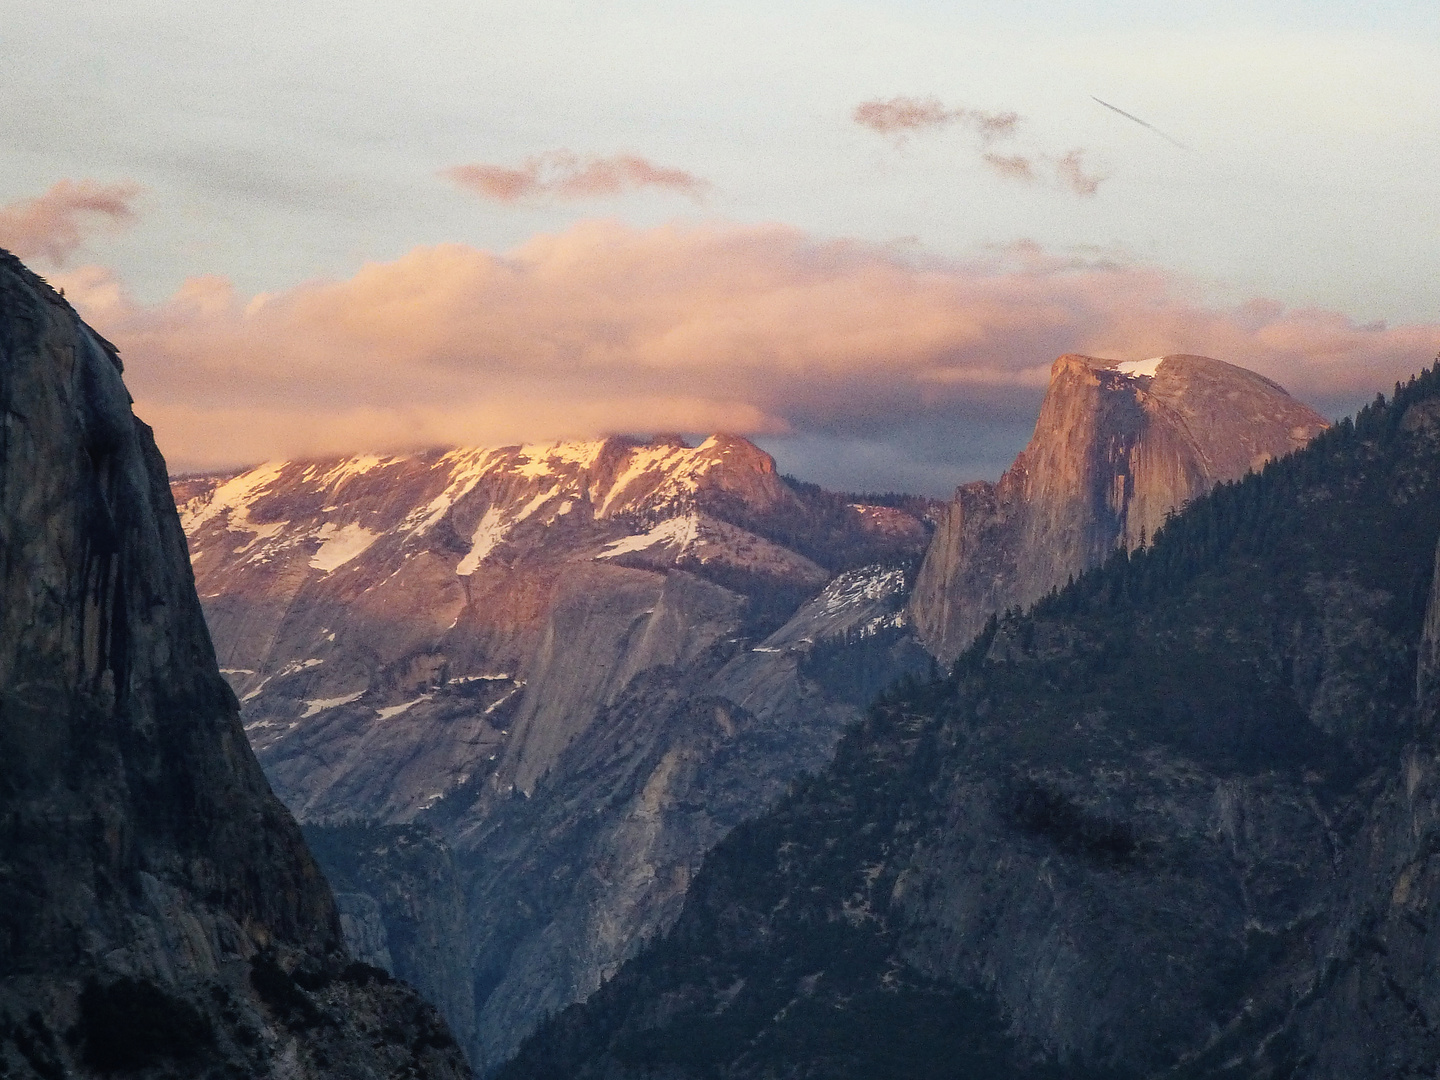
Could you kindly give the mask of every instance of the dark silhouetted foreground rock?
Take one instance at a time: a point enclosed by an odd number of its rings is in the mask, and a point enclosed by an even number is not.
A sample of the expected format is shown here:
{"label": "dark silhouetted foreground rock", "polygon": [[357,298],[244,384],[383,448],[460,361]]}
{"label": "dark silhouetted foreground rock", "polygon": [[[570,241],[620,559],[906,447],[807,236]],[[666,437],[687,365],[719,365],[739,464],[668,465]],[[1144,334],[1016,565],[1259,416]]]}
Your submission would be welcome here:
{"label": "dark silhouetted foreground rock", "polygon": [[291,816],[271,793],[241,730],[235,698],[217,670],[163,464],[147,428],[133,417],[114,350],[85,326],[63,300],[7,253],[0,252],[0,911],[0,1076],[46,1078],[108,1075],[320,1078],[457,1077],[468,1075],[460,1051],[432,1008],[383,972],[356,964],[345,954],[334,901]]}

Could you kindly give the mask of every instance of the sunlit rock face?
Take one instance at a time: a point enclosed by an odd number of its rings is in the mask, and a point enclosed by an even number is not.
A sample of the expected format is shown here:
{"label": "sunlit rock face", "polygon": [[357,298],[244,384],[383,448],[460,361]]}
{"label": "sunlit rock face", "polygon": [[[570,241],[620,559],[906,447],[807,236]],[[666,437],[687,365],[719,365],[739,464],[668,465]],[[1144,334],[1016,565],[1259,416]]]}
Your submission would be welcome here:
{"label": "sunlit rock face", "polygon": [[47,284],[0,251],[0,1073],[7,1076],[220,1075],[307,1077],[463,1076],[466,1065],[437,1015],[407,988],[353,965],[345,953],[335,903],[290,814],[272,794],[241,729],[235,698],[219,673],[189,568],[186,544],[150,430],[132,415],[116,351],[91,331]]}
{"label": "sunlit rock face", "polygon": [[[482,1068],[499,1063],[543,1015],[585,996],[645,939],[670,923],[704,852],[736,823],[777,799],[797,774],[820,767],[871,696],[898,675],[928,664],[902,613],[909,583],[930,535],[926,501],[878,506],[785,481],[768,455],[741,438],[714,436],[693,447],[676,438],[628,439],[267,464],[238,474],[173,480],[220,663],[241,699],[246,730],[276,790],[343,870],[347,923],[368,955],[382,956],[380,928],[394,969],[438,1001]],[[436,931],[454,916],[434,899],[453,887],[464,898],[465,932]],[[420,874],[390,836],[429,852],[425,831],[443,848]],[[431,882],[424,903],[408,903],[394,875]],[[356,821],[410,832],[352,830]]]}
{"label": "sunlit rock face", "polygon": [[1057,359],[1032,440],[998,483],[978,482],[958,488],[923,564],[910,608],[918,634],[937,657],[949,662],[972,641],[993,613],[1027,606],[1122,546],[1133,550],[1152,538],[1172,511],[1221,482],[1234,479],[1300,447],[1326,426],[1324,419],[1272,382],[1250,371],[1207,357],[1174,355],[1130,363],[1067,354]]}

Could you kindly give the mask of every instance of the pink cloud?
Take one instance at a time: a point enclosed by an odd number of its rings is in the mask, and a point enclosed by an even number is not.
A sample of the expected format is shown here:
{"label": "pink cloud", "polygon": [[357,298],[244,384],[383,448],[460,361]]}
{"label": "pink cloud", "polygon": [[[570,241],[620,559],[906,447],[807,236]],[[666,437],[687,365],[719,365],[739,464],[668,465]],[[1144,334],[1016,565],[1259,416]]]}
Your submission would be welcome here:
{"label": "pink cloud", "polygon": [[1046,155],[1032,157],[1020,154],[1006,155],[988,153],[982,154],[982,160],[1004,179],[1026,183],[1035,183],[1039,178],[1039,165],[1046,164],[1052,165],[1056,182],[1081,197],[1093,197],[1105,176],[1086,172],[1083,161],[1084,151],[1076,149],[1056,159]]}
{"label": "pink cloud", "polygon": [[1022,155],[1004,156],[986,152],[983,156],[984,162],[1005,178],[1029,183],[1035,181],[1036,175],[1031,159]]}
{"label": "pink cloud", "polygon": [[514,202],[536,193],[540,186],[538,178],[538,168],[516,169],[495,165],[471,164],[458,166],[445,170],[444,174],[458,184],[484,197],[505,202]]}
{"label": "pink cloud", "polygon": [[744,434],[900,430],[916,414],[1028,416],[1055,356],[1072,351],[1130,360],[1179,351],[1206,354],[1258,370],[1313,404],[1359,401],[1426,365],[1440,349],[1440,325],[1363,326],[1335,311],[1289,308],[1264,298],[1236,307],[1208,303],[1191,282],[1152,268],[1057,257],[1026,244],[968,263],[909,257],[893,248],[852,241],[820,241],[789,227],[720,225],[642,229],[589,221],[500,254],[457,245],[419,248],[392,262],[369,264],[348,280],[316,281],[274,294],[242,297],[222,278],[196,278],[162,305],[139,305],[106,273],[91,268],[54,278],[87,318],[122,349],[138,413],[152,423],[174,468],[191,468],[294,455],[460,443],[483,445],[624,431],[725,430]]}
{"label": "pink cloud", "polygon": [[876,99],[863,102],[855,107],[852,116],[855,122],[882,134],[893,134],[949,125],[954,119],[953,113],[934,97],[922,98],[898,97],[888,99]]}
{"label": "pink cloud", "polygon": [[0,206],[0,245],[23,259],[41,258],[62,266],[96,227],[128,225],[136,216],[132,204],[140,194],[140,186],[131,182],[106,184],[91,180],[74,181],[66,179],[57,182],[41,195]]}
{"label": "pink cloud", "polygon": [[1084,150],[1074,149],[1060,157],[1055,164],[1058,179],[1076,194],[1083,197],[1093,197],[1104,177],[1100,175],[1086,172],[1083,163]]}
{"label": "pink cloud", "polygon": [[921,98],[899,96],[889,99],[874,99],[863,102],[853,110],[852,118],[856,123],[880,134],[890,136],[899,145],[910,135],[923,130],[959,126],[978,136],[980,159],[1004,180],[1034,184],[1039,178],[1038,166],[1043,163],[1052,166],[1056,185],[1081,197],[1094,197],[1105,177],[1085,170],[1083,163],[1084,151],[1077,148],[1059,156],[1039,151],[1001,155],[985,149],[998,140],[1015,138],[1023,119],[1013,111],[992,113],[964,108],[947,108],[936,96]]}
{"label": "pink cloud", "polygon": [[874,99],[859,103],[852,112],[852,120],[878,133],[902,138],[907,134],[929,128],[940,128],[952,125],[961,125],[979,134],[985,143],[1013,136],[1022,119],[1014,112],[992,113],[964,108],[948,108],[935,96],[921,98],[898,96],[888,99]]}
{"label": "pink cloud", "polygon": [[1013,137],[1021,120],[1018,114],[1012,111],[1001,113],[986,113],[972,110],[967,113],[968,120],[985,141]]}
{"label": "pink cloud", "polygon": [[654,188],[673,191],[697,200],[702,199],[709,189],[707,182],[683,170],[659,166],[637,155],[620,154],[605,158],[582,159],[568,151],[562,150],[527,158],[520,169],[483,163],[453,166],[441,173],[460,186],[485,198],[508,203],[531,199],[580,199],[610,197],[645,188]]}

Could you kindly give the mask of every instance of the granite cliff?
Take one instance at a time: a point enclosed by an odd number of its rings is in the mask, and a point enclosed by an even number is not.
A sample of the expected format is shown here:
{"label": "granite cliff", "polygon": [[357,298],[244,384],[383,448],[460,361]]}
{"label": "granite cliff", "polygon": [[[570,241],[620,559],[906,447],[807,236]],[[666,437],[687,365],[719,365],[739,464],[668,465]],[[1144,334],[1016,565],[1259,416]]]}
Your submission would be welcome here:
{"label": "granite cliff", "polygon": [[677,923],[588,1000],[546,1023],[502,1074],[505,1080],[665,1077],[1225,1077],[1360,1080],[1431,1075],[1440,1056],[1440,748],[1437,707],[1440,606],[1440,366],[1315,438],[1307,448],[1190,502],[1142,550],[1124,548],[1024,615],[1012,612],[985,630],[944,679],[887,694],[840,744],[833,764],[717,845],[692,883]]}
{"label": "granite cliff", "polygon": [[1133,550],[1155,535],[1169,513],[1223,481],[1236,479],[1303,445],[1326,426],[1324,420],[1270,381],[1247,370],[1206,357],[1177,355],[1126,363],[1071,354],[1057,359],[1031,442],[997,483],[977,482],[960,487],[940,525],[920,573],[910,607],[917,632],[936,656],[949,663],[975,638],[991,615],[1012,608],[1022,609],[1104,559],[1119,546]]}
{"label": "granite cliff", "polygon": [[929,668],[902,615],[909,579],[930,536],[924,499],[883,506],[784,481],[768,456],[743,439],[716,436],[692,447],[673,437],[272,463],[236,474],[174,479],[198,585],[223,669],[241,698],[246,730],[278,794],[303,822],[338,890],[351,947],[412,981],[441,1007],[480,1070],[500,1064],[541,1017],[587,995],[644,941],[670,924],[704,852],[739,821],[781,797],[794,777],[821,766],[872,695],[901,673]]}
{"label": "granite cliff", "polygon": [[52,289],[7,253],[0,252],[0,1076],[45,1078],[101,1076],[412,1077],[458,1078],[469,1074],[458,1048],[434,1010],[382,971],[354,963],[345,951],[334,901],[291,816],[272,794],[240,727],[236,698],[218,673],[162,460],[147,428],[132,415],[118,357]]}

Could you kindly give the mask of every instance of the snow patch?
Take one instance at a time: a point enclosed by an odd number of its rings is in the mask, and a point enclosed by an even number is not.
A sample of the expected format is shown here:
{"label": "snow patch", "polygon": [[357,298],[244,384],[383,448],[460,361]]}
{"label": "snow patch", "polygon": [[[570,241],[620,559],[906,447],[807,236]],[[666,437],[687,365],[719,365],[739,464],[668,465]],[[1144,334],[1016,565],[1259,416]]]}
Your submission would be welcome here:
{"label": "snow patch", "polygon": [[423,535],[444,517],[453,505],[475,487],[496,463],[496,452],[488,449],[465,449],[452,451],[442,456],[436,463],[437,467],[446,466],[450,467],[450,476],[445,489],[425,506],[414,511],[402,522],[401,528],[412,531],[416,535]]}
{"label": "snow patch", "polygon": [[324,660],[316,658],[310,658],[303,661],[296,661],[289,663],[281,670],[280,675],[282,678],[299,671],[308,669],[322,665]]}
{"label": "snow patch", "polygon": [[404,713],[414,706],[430,699],[431,694],[425,694],[408,702],[399,705],[376,709],[377,717],[383,721]]}
{"label": "snow patch", "polygon": [[655,493],[663,492],[669,496],[696,492],[699,486],[696,479],[716,463],[714,459],[696,449],[666,445],[635,447],[631,452],[625,469],[613,482],[600,506],[597,516],[605,517],[615,510],[625,492],[641,478],[658,473],[662,477]]}
{"label": "snow patch", "polygon": [[470,550],[456,567],[456,575],[467,576],[473,575],[483,561],[504,537],[508,528],[500,522],[503,512],[499,507],[491,506],[484,513],[474,532]]}
{"label": "snow patch", "polygon": [[901,569],[871,566],[843,573],[835,578],[811,603],[824,615],[832,615],[857,604],[869,601],[880,601],[903,592],[905,588],[905,576]]}
{"label": "snow patch", "polygon": [[301,715],[300,719],[307,719],[321,712],[350,703],[364,695],[365,691],[361,690],[349,695],[325,699],[305,699],[306,710]]}
{"label": "snow patch", "polygon": [[[489,705],[483,710],[482,715],[489,716],[506,703],[523,689],[525,683],[517,683],[514,687]],[[502,734],[508,735],[509,731],[502,731]]]}
{"label": "snow patch", "polygon": [[558,488],[552,488],[541,492],[535,496],[524,506],[520,510],[514,518],[512,524],[518,523],[530,517],[538,509],[546,503],[554,499],[559,493]]}
{"label": "snow patch", "polygon": [[682,517],[672,518],[658,524],[643,534],[625,537],[609,543],[595,558],[611,558],[628,553],[642,551],[660,545],[677,545],[682,553],[697,540],[699,528],[699,515],[691,514]]}
{"label": "snow patch", "polygon": [[[365,474],[377,468],[398,462],[405,459],[391,456],[383,456],[372,454],[364,454],[346,459],[317,477],[317,482],[321,487],[333,489],[351,477]],[[307,480],[311,471],[307,469]]]}
{"label": "snow patch", "polygon": [[251,700],[258,696],[271,679],[271,676],[267,676],[254,688],[239,699],[242,704]]}
{"label": "snow patch", "polygon": [[1130,378],[1149,377],[1154,377],[1161,363],[1166,359],[1163,355],[1140,361],[1128,361],[1117,364],[1115,370],[1121,374]]}
{"label": "snow patch", "polygon": [[604,447],[604,441],[563,442],[547,445],[528,445],[520,447],[519,452],[523,462],[515,471],[522,476],[533,478],[552,475],[555,471],[555,465],[574,465],[586,470],[594,465]]}
{"label": "snow patch", "polygon": [[252,552],[246,562],[267,562],[271,554],[266,544],[253,551],[260,542],[277,537],[290,522],[252,523],[249,518],[250,505],[256,497],[280,477],[286,465],[283,461],[272,461],[245,472],[218,486],[207,499],[189,501],[181,515],[182,528],[190,538],[206,524],[225,512],[225,529],[232,533],[249,533],[249,538],[231,549],[232,555]]}
{"label": "snow patch", "polygon": [[[249,517],[244,511],[251,499],[278,478],[287,463],[283,461],[269,461],[235,477],[218,486],[204,503],[192,511],[187,503],[187,509],[182,515],[182,528],[188,536],[225,510],[239,510],[241,521]],[[233,513],[231,528],[237,528]]]}
{"label": "snow patch", "polygon": [[362,554],[380,538],[380,534],[372,532],[355,522],[338,528],[327,522],[312,537],[321,541],[321,546],[310,559],[310,566],[323,572],[328,573]]}

